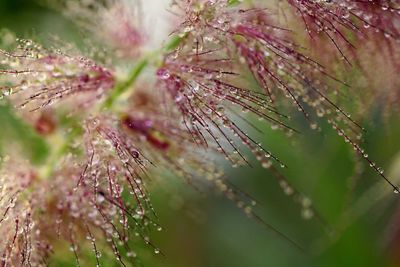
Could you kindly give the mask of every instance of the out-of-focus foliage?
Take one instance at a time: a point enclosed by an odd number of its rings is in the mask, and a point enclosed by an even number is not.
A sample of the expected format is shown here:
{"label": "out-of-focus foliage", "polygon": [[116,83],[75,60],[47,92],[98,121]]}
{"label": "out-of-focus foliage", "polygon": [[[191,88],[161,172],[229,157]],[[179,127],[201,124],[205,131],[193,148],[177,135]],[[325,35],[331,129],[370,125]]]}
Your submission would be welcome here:
{"label": "out-of-focus foliage", "polygon": [[38,135],[25,123],[14,115],[10,109],[10,105],[3,103],[0,106],[0,120],[2,129],[0,133],[0,138],[1,146],[17,144],[22,151],[25,156],[29,160],[34,164],[38,164],[43,163],[46,159],[49,152],[49,148],[45,140]]}

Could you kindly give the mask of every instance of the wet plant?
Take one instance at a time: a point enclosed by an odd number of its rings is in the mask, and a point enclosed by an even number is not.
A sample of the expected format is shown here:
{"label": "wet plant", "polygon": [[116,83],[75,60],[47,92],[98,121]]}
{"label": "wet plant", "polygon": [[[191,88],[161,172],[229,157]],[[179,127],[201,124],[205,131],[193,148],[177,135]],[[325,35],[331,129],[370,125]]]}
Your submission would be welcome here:
{"label": "wet plant", "polygon": [[[116,263],[127,267],[141,264],[132,241],[145,243],[156,254],[164,254],[149,236],[152,230],[162,230],[159,219],[151,200],[152,187],[160,177],[170,175],[178,177],[201,195],[216,189],[246,214],[301,251],[304,247],[257,213],[258,202],[232,183],[224,165],[230,165],[234,168],[262,167],[276,179],[284,194],[289,196],[301,207],[303,219],[315,219],[327,227],[324,219],[307,196],[293,185],[285,173],[290,163],[259,141],[259,136],[264,134],[256,124],[257,120],[274,130],[282,132],[286,141],[301,140],[302,134],[294,120],[320,133],[324,124],[330,126],[392,191],[399,193],[399,188],[369,156],[362,146],[364,126],[340,105],[345,97],[353,97],[356,93],[347,94],[354,82],[351,78],[342,76],[330,66],[323,66],[320,51],[310,41],[344,60],[343,68],[357,68],[367,79],[372,79],[361,56],[372,47],[383,46],[397,58],[399,49],[399,4],[395,1],[317,1],[289,0],[284,3],[302,23],[301,27],[310,40],[301,42],[295,35],[300,26],[291,24],[289,19],[282,23],[279,16],[282,2],[266,9],[260,1],[204,0],[171,0],[171,34],[158,49],[150,52],[147,46],[151,33],[145,30],[143,19],[146,14],[140,3],[118,0],[94,1],[53,1],[51,5],[73,20],[96,44],[91,53],[53,41],[51,45],[41,45],[32,40],[17,39],[9,32],[3,32],[2,42],[4,49],[0,50],[0,90],[2,101],[35,132],[36,136],[50,147],[47,159],[39,163],[27,160],[19,150],[9,149],[3,159],[0,181],[0,232],[4,237],[0,242],[1,266],[46,266],[61,243],[68,244],[78,266],[86,266],[85,249],[90,249],[97,266],[102,266],[103,255],[113,255]],[[396,104],[397,91],[383,97]],[[398,84],[398,79],[390,76],[390,84]]]}

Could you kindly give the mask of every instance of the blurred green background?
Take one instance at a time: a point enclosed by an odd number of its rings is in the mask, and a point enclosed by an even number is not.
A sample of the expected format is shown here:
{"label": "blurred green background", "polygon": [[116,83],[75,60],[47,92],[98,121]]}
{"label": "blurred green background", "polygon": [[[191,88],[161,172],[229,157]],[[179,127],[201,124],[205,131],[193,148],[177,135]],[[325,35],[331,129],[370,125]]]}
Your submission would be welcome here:
{"label": "blurred green background", "polygon": [[[301,215],[301,208],[284,194],[274,178],[266,171],[259,167],[236,169],[226,168],[233,183],[253,196],[260,204],[255,211],[268,223],[272,225],[304,247],[306,251],[300,251],[288,242],[264,227],[254,219],[249,218],[224,197],[212,192],[206,197],[200,195],[177,179],[169,177],[159,177],[158,182],[152,193],[153,204],[158,213],[163,231],[151,233],[155,242],[166,256],[157,255],[140,244],[136,250],[144,266],[193,267],[316,267],[320,266],[345,267],[369,267],[400,266],[400,213],[398,196],[365,164],[357,162],[351,149],[325,124],[322,133],[309,130],[302,118],[296,118],[293,123],[304,134],[288,140],[280,131],[273,131],[266,125],[256,122],[265,134],[258,138],[290,167],[283,172],[297,188],[311,198],[322,219],[304,220]],[[23,37],[34,37],[43,41],[53,34],[60,36],[66,42],[79,42],[80,34],[78,29],[61,15],[30,0],[0,0],[0,27],[8,29]],[[377,162],[394,181],[400,181],[400,131],[399,114],[383,117],[378,106],[364,122],[367,131],[365,147],[371,158]],[[4,126],[0,135],[1,141],[12,139],[23,143],[27,153],[40,162],[41,153],[47,149],[18,119],[14,118],[7,107],[1,106],[0,125]],[[72,252],[56,254],[50,262],[50,266],[75,266]],[[361,171],[358,177],[354,175],[356,167]]]}

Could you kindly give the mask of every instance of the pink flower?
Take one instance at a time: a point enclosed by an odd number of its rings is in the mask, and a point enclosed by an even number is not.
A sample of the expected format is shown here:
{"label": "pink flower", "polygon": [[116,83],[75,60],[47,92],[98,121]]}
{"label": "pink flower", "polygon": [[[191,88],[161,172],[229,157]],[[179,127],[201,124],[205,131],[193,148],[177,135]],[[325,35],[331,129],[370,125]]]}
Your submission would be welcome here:
{"label": "pink flower", "polygon": [[[348,85],[328,73],[324,67],[301,52],[299,46],[291,40],[290,31],[274,25],[271,21],[271,17],[266,10],[257,8],[246,10],[231,8],[226,1],[182,1],[177,4],[178,10],[184,14],[184,20],[176,31],[182,36],[182,42],[174,52],[166,56],[164,64],[157,72],[157,76],[183,116],[183,120],[189,130],[204,136],[212,141],[228,160],[232,162],[228,149],[238,154],[242,161],[248,162],[238,147],[239,140],[245,145],[264,162],[268,162],[270,157],[281,163],[272,153],[265,149],[238,127],[236,120],[229,118],[235,114],[230,109],[236,106],[248,111],[257,117],[271,121],[273,129],[279,127],[286,130],[291,134],[294,130],[283,121],[284,116],[274,105],[276,99],[288,99],[308,120],[312,129],[318,129],[317,117],[324,118],[343,139],[352,146],[355,152],[364,158],[375,171],[397,191],[398,187],[391,183],[379,168],[366,155],[357,142],[361,137],[363,129],[350,115],[337,105],[331,96],[340,93],[336,88]],[[232,65],[239,54],[239,61],[246,64],[265,94],[237,85],[243,78],[238,75],[237,66]],[[325,11],[328,17],[332,14],[315,2],[318,12]]]}
{"label": "pink flower", "polygon": [[[0,264],[3,266],[10,266],[17,265],[26,266],[31,265],[38,266],[42,266],[51,251],[50,245],[41,238],[41,232],[43,225],[37,219],[36,212],[43,208],[45,197],[43,190],[38,183],[36,174],[23,162],[17,162],[13,160],[8,160],[6,168],[3,168],[0,174],[0,233],[2,237],[0,244]],[[31,190],[37,186],[38,190]]]}
{"label": "pink flower", "polygon": [[[105,66],[83,57],[43,48],[29,40],[22,40],[14,52],[0,51],[0,62],[3,67],[0,71],[1,92],[21,108],[28,107],[30,111],[41,110],[35,115],[25,116],[42,137],[56,137],[46,139],[54,150],[53,158],[40,168],[12,157],[0,174],[0,266],[44,266],[56,243],[69,243],[79,266],[83,248],[91,247],[96,263],[100,265],[103,250],[111,250],[121,265],[136,265],[134,249],[129,241],[136,238],[149,245],[157,255],[160,251],[147,234],[149,228],[161,229],[149,194],[153,181],[166,178],[165,173],[182,179],[194,189],[202,193],[215,189],[238,206],[244,213],[277,232],[275,228],[262,221],[253,208],[258,203],[228,180],[218,161],[222,156],[234,167],[251,164],[247,151],[272,173],[285,193],[301,204],[304,219],[310,219],[316,213],[310,200],[292,186],[279,169],[287,167],[274,153],[258,142],[253,132],[262,132],[251,119],[265,120],[273,130],[280,129],[290,136],[299,132],[290,126],[290,117],[283,113],[295,108],[313,129],[320,130],[318,122],[325,120],[398,194],[399,188],[390,181],[362,149],[359,143],[363,128],[337,104],[342,98],[340,87],[350,87],[311,58],[295,40],[290,30],[277,25],[272,12],[262,8],[242,9],[232,6],[235,1],[213,0],[174,0],[174,6],[182,21],[174,33],[176,38],[164,48],[138,62],[126,79],[117,80],[116,73]],[[347,60],[342,47],[354,49],[346,34],[354,33],[357,40],[375,34],[366,31],[371,28],[388,39],[390,49],[398,37],[398,8],[394,3],[385,1],[323,1],[287,0],[299,13],[311,38],[324,35]],[[135,58],[143,44],[143,34],[132,17],[141,12],[124,1],[111,0],[101,1],[90,0],[74,2],[67,1],[68,12],[90,31],[111,45],[118,52],[109,56]],[[155,81],[133,87],[143,69],[154,62],[156,66]],[[106,93],[110,93],[105,103],[98,103]],[[291,239],[280,233],[283,237],[297,246]],[[64,107],[71,118],[65,118]],[[59,139],[65,139],[65,143],[59,145]],[[72,112],[81,112],[76,118]]]}
{"label": "pink flower", "polygon": [[68,17],[99,40],[103,44],[115,50],[114,56],[118,58],[135,58],[141,53],[142,47],[147,38],[143,28],[143,16],[140,1],[118,0],[108,0],[102,1],[90,0],[66,1],[58,0],[56,1],[49,1],[49,4],[54,6],[62,11]]}
{"label": "pink flower", "polygon": [[29,106],[29,110],[37,110],[75,95],[79,95],[79,100],[74,99],[73,104],[78,107],[86,107],[103,95],[108,90],[114,87],[115,81],[113,73],[104,67],[97,64],[90,60],[83,57],[65,55],[59,51],[51,52],[29,40],[22,42],[21,47],[12,53],[4,51],[0,51],[2,63],[6,68],[1,69],[0,73],[3,77],[2,81],[6,84],[1,89],[3,95],[15,95],[15,100],[18,106],[22,108]]}
{"label": "pink flower", "polygon": [[383,37],[397,42],[400,41],[400,33],[398,25],[400,21],[400,4],[396,1],[385,0],[367,1],[353,1],[349,0],[327,1],[297,0],[288,0],[289,4],[294,7],[299,17],[304,24],[309,35],[313,39],[320,36],[325,38],[331,42],[340,53],[345,60],[350,63],[346,50],[350,49],[351,55],[355,52],[357,44],[349,37],[349,33],[360,39],[359,41],[364,42],[374,36]]}

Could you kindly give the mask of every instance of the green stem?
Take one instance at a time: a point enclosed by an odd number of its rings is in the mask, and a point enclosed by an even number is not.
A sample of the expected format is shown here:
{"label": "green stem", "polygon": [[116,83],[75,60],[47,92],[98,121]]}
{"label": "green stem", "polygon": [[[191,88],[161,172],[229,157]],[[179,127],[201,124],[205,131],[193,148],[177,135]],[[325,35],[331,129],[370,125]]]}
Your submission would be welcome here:
{"label": "green stem", "polygon": [[229,0],[228,3],[229,6],[234,6],[240,4],[241,1],[237,0]]}
{"label": "green stem", "polygon": [[105,101],[101,107],[103,109],[110,109],[113,105],[116,100],[123,94],[129,90],[131,86],[132,86],[143,71],[149,64],[151,59],[160,55],[167,53],[169,53],[177,48],[185,37],[188,35],[186,34],[183,36],[173,36],[169,42],[161,49],[156,52],[149,55],[143,57],[136,65],[131,72],[127,80],[119,83],[116,86]]}
{"label": "green stem", "polygon": [[109,96],[105,101],[102,106],[102,108],[108,109],[112,107],[115,101],[132,86],[137,79],[148,64],[150,62],[146,56],[145,58],[141,59],[133,69],[127,80],[116,85],[115,89],[113,90]]}
{"label": "green stem", "polygon": [[177,35],[172,37],[170,41],[166,44],[162,50],[162,52],[169,53],[176,49],[187,36],[188,34],[186,33],[182,36]]}

